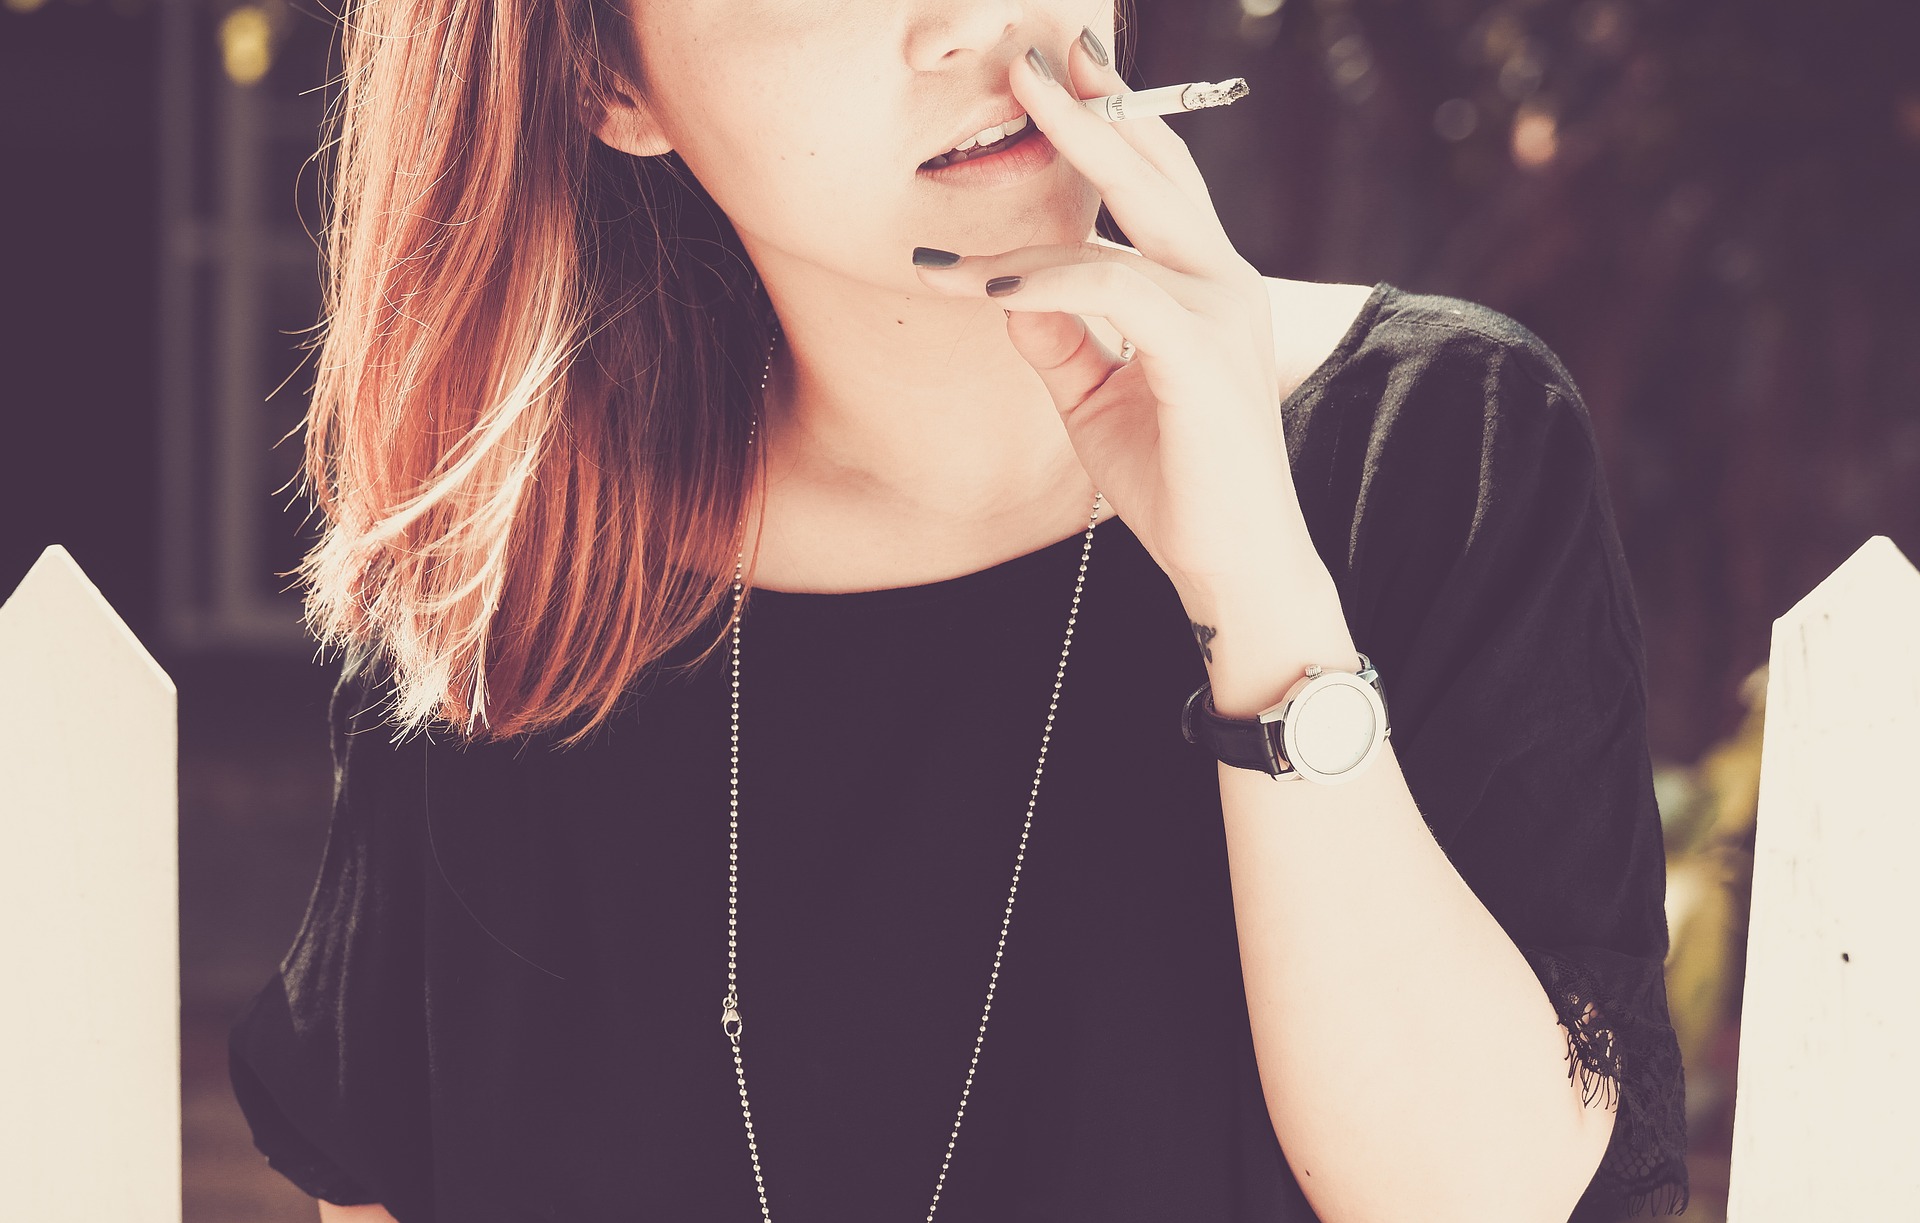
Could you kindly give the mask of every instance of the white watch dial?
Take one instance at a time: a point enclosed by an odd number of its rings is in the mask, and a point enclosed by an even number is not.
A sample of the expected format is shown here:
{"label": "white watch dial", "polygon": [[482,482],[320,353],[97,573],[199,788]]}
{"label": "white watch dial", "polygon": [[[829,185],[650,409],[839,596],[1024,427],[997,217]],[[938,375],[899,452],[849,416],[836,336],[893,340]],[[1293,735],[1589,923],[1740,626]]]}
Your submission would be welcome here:
{"label": "white watch dial", "polygon": [[1356,767],[1366,755],[1375,735],[1376,719],[1373,705],[1356,687],[1340,684],[1320,688],[1295,705],[1290,718],[1296,763],[1326,774],[1338,775]]}

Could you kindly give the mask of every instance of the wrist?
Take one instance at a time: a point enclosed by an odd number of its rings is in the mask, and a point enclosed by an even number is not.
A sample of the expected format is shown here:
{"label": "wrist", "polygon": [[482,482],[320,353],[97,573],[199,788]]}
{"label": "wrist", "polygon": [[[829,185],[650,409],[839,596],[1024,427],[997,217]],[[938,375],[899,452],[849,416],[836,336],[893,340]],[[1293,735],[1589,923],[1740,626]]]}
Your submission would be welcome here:
{"label": "wrist", "polygon": [[1359,671],[1360,658],[1330,578],[1322,582],[1304,581],[1278,589],[1185,601],[1193,631],[1207,668],[1215,711],[1226,717],[1249,718],[1278,701],[1311,663],[1329,669]]}

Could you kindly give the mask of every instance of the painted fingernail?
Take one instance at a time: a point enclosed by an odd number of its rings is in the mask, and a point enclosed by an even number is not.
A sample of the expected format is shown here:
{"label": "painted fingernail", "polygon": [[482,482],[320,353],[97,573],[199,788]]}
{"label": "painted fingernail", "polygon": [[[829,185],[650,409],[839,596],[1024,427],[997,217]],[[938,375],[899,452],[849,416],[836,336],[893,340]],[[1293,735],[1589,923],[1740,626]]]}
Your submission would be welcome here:
{"label": "painted fingernail", "polygon": [[916,267],[941,268],[954,266],[961,260],[961,256],[956,253],[935,248],[923,247],[915,247],[911,258]]}
{"label": "painted fingernail", "polygon": [[1026,54],[1027,63],[1049,84],[1057,84],[1057,79],[1046,59],[1036,47],[1030,47]]}
{"label": "painted fingernail", "polygon": [[1079,36],[1080,44],[1099,66],[1106,67],[1110,65],[1110,56],[1101,41],[1088,26],[1083,28]]}
{"label": "painted fingernail", "polygon": [[1023,283],[1025,277],[1019,276],[1004,276],[990,279],[985,286],[986,293],[991,297],[1000,297],[1008,295],[1019,289]]}

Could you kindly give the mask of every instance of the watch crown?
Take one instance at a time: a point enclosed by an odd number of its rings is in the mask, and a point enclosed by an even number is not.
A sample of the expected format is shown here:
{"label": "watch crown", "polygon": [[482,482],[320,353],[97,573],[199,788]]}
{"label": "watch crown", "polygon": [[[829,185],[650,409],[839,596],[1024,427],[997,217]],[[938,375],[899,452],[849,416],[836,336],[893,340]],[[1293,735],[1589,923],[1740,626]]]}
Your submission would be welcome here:
{"label": "watch crown", "polygon": [[1313,677],[1317,676],[1321,673],[1322,669],[1320,665],[1316,663],[1307,665],[1304,674],[1308,677]]}

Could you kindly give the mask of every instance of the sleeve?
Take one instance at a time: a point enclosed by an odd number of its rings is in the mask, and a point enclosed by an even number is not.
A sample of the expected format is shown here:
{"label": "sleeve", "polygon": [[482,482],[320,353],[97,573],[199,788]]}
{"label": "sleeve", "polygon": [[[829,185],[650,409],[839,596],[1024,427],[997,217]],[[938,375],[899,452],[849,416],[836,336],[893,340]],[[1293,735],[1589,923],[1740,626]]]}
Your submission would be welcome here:
{"label": "sleeve", "polygon": [[334,772],[332,810],[319,872],[301,927],[274,975],[246,1005],[228,1032],[229,1073],[234,1096],[267,1163],[308,1195],[341,1205],[381,1203],[402,1223],[430,1217],[425,1190],[430,1144],[420,861],[416,814],[423,783],[422,740],[395,746],[379,716],[365,656],[349,653],[329,704],[329,730]]}
{"label": "sleeve", "polygon": [[1645,665],[1638,614],[1586,408],[1556,358],[1520,326],[1486,310],[1493,324],[1430,334],[1424,375],[1387,384],[1365,460],[1363,511],[1352,536],[1361,550],[1392,558],[1361,584],[1361,642],[1381,671],[1397,752],[1412,793],[1453,865],[1523,952],[1568,1031],[1570,1079],[1578,1073],[1586,1099],[1618,1108],[1610,1148],[1569,1223],[1600,1223],[1640,1213],[1684,1210],[1688,1196],[1683,1071],[1666,1001],[1665,853],[1647,740]]}

